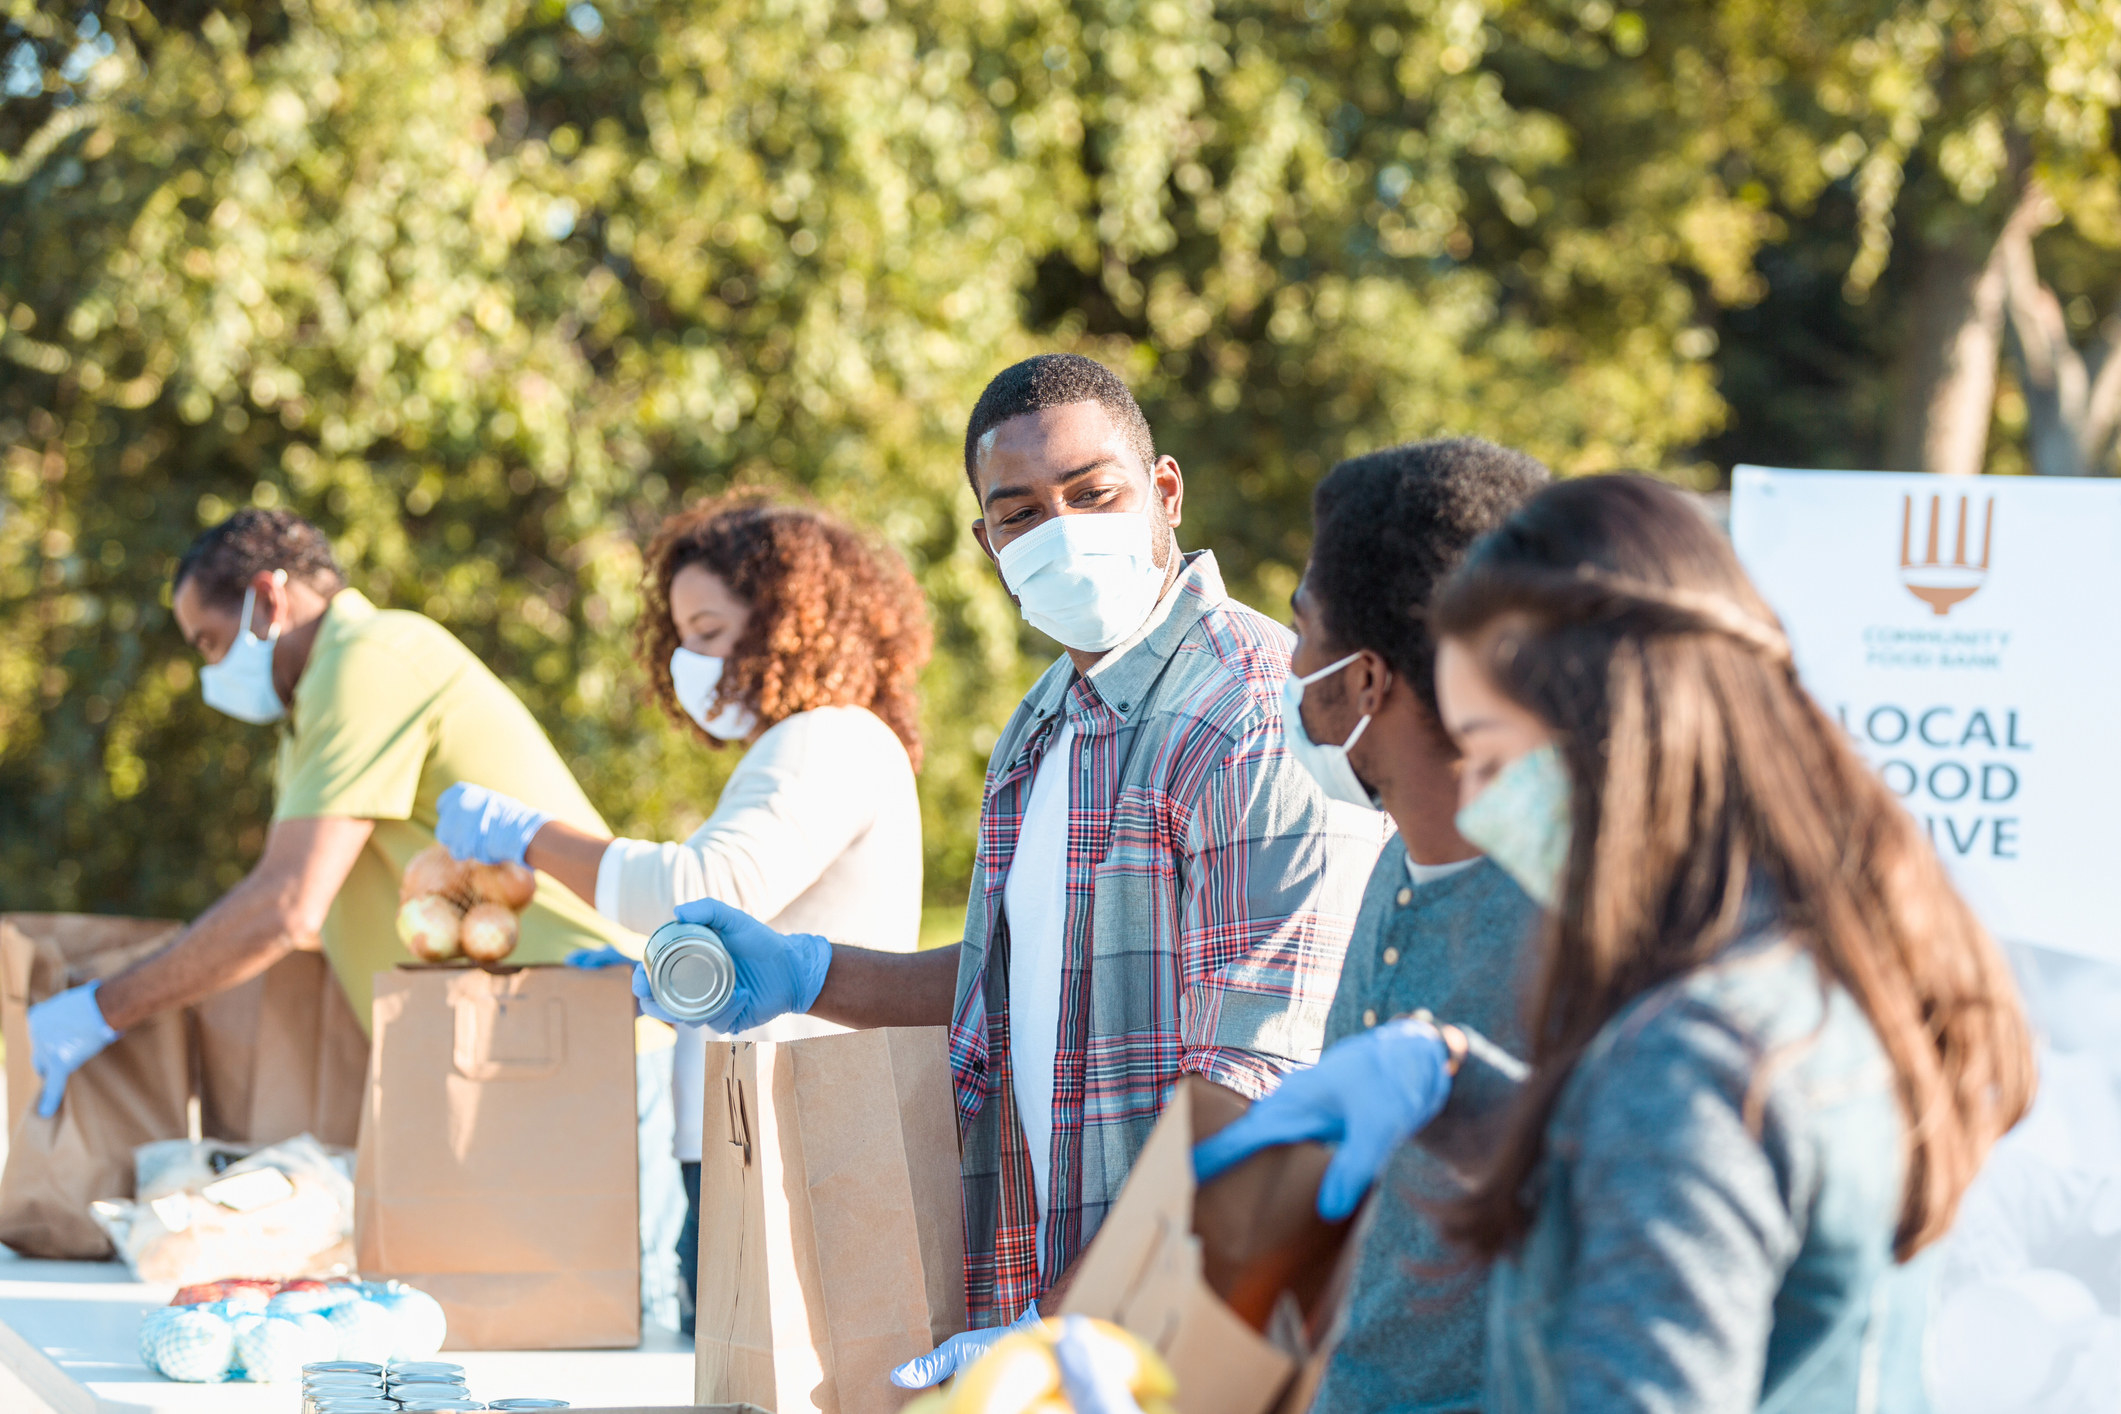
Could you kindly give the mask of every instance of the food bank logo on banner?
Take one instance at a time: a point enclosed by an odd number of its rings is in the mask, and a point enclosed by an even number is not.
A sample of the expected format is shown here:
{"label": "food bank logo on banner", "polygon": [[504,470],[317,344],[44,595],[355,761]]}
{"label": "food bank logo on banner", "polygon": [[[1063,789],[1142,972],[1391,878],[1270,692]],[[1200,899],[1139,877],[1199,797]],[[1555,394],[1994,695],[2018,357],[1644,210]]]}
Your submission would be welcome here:
{"label": "food bank logo on banner", "polygon": [[[1956,523],[1947,531],[1952,498],[1933,494],[1927,497],[1926,529],[1918,530],[1918,504],[1922,497],[1902,495],[1900,554],[1901,581],[1912,594],[1930,606],[1934,615],[1942,617],[1981,589],[1988,576],[1995,521],[1995,497],[1983,497],[1978,510],[1970,510],[1970,496],[1956,496]],[[1978,561],[1969,561],[1970,524],[1975,514],[1980,517]],[[1922,546],[1919,559],[1915,556],[1918,543]]]}
{"label": "food bank logo on banner", "polygon": [[1924,832],[1988,925],[2002,937],[2121,960],[2121,869],[2114,864],[2117,809],[2121,809],[2121,741],[2112,716],[2121,688],[2121,508],[2121,480],[2017,477],[1952,480],[1910,474],[1777,471],[1745,466],[1733,475],[1732,532],[1740,558],[1786,626],[1806,686]]}

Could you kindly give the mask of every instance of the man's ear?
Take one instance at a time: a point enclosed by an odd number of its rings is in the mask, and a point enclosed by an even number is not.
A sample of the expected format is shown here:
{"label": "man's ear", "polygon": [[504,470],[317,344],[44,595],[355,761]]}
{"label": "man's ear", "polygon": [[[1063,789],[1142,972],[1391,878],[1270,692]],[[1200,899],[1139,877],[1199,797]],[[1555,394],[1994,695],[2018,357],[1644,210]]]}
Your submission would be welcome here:
{"label": "man's ear", "polygon": [[1381,714],[1397,680],[1389,664],[1373,650],[1360,650],[1360,657],[1346,671],[1351,674],[1350,689],[1359,714],[1373,717]]}
{"label": "man's ear", "polygon": [[1162,503],[1168,523],[1175,528],[1181,524],[1184,489],[1182,474],[1179,465],[1173,457],[1165,455],[1158,458],[1150,473],[1152,488]]}
{"label": "man's ear", "polygon": [[990,543],[986,524],[983,517],[974,520],[971,526],[972,532],[976,541],[992,563],[999,567],[998,557]]}
{"label": "man's ear", "polygon": [[239,631],[244,630],[256,633],[256,610],[264,610],[267,628],[259,636],[267,636],[274,624],[279,624],[290,607],[290,597],[286,588],[288,576],[283,568],[269,571],[262,570],[253,576],[250,586],[253,593],[254,607],[252,624],[239,625]]}

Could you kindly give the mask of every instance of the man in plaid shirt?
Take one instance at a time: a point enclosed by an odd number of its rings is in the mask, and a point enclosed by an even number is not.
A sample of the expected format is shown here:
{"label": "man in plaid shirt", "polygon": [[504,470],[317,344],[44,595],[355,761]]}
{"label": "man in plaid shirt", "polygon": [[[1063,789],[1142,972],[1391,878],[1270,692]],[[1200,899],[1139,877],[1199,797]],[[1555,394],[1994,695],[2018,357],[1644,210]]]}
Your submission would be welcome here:
{"label": "man in plaid shirt", "polygon": [[1284,745],[1278,695],[1289,673],[1290,632],[1227,596],[1212,554],[1176,548],[1184,485],[1176,461],[1155,454],[1146,421],[1121,380],[1090,359],[1056,354],[1012,366],[990,384],[969,420],[965,462],[982,514],[972,528],[1030,621],[1067,647],[1019,706],[991,754],[964,943],[907,957],[778,935],[711,900],[678,911],[721,932],[739,968],[738,998],[709,1024],[729,1032],[795,1009],[855,1027],[948,1024],[962,1138],[968,1311],[975,1330],[901,1371],[902,1383],[932,1384],[978,1353],[997,1325],[1030,1312],[1093,1238],[1178,1077],[1193,1072],[1255,1099],[1317,1054],[1361,894],[1389,826],[1382,814],[1329,801]]}

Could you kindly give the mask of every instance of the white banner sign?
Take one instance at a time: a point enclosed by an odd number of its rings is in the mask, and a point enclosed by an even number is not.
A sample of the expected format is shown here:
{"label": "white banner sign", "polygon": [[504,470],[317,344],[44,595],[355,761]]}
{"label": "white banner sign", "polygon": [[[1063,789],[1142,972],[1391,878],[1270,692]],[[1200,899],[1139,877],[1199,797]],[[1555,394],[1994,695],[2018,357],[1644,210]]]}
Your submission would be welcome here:
{"label": "white banner sign", "polygon": [[1734,475],[1731,530],[1740,557],[1791,635],[1804,681],[1919,821],[1986,923],[2002,937],[2121,962],[2121,481],[2008,477],[1948,479],[1919,475],[1785,471],[1741,466]]}

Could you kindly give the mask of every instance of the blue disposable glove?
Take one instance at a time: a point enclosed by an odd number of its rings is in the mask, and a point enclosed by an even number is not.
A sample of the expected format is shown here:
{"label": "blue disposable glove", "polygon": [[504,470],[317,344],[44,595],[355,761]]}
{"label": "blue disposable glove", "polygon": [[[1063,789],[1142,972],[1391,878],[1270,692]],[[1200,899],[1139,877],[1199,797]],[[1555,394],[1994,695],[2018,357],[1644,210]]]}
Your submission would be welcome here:
{"label": "blue disposable glove", "polygon": [[957,1374],[974,1363],[1003,1338],[1017,1331],[1035,1329],[1042,1322],[1035,1302],[1027,1305],[1016,1321],[1010,1325],[969,1331],[948,1338],[928,1354],[911,1359],[890,1371],[890,1380],[896,1386],[907,1389],[929,1388]]}
{"label": "blue disposable glove", "polygon": [[439,798],[435,837],[455,858],[491,864],[502,863],[524,864],[527,847],[540,828],[554,817],[508,796],[474,784],[460,782],[447,788]]}
{"label": "blue disposable glove", "polygon": [[1329,1222],[1350,1216],[1395,1149],[1429,1123],[1442,1110],[1451,1089],[1447,1047],[1437,1028],[1428,1021],[1403,1019],[1386,1022],[1328,1048],[1314,1067],[1288,1075],[1277,1090],[1252,1106],[1241,1118],[1197,1145],[1193,1153],[1196,1176],[1203,1183],[1261,1149],[1310,1140],[1337,1145],[1318,1190],[1317,1211]]}
{"label": "blue disposable glove", "polygon": [[663,1009],[653,996],[645,964],[636,962],[632,970],[631,989],[637,1000],[639,1010],[642,1014],[669,1025],[676,1026],[684,1024]]}
{"label": "blue disposable glove", "polygon": [[57,1114],[69,1076],[89,1059],[118,1039],[119,1033],[107,1024],[95,996],[102,983],[98,980],[63,991],[29,1008],[27,1018],[32,1046],[31,1065],[44,1082],[36,1112],[45,1119]]}
{"label": "blue disposable glove", "polygon": [[597,949],[579,949],[566,955],[563,960],[566,965],[583,970],[595,970],[607,967],[634,964],[635,960],[616,947],[608,945]]}
{"label": "blue disposable glove", "polygon": [[1054,1354],[1067,1400],[1075,1414],[1143,1414],[1129,1387],[1137,1358],[1111,1338],[1100,1334],[1086,1316],[1070,1315],[1063,1318],[1062,1331],[1055,1344]]}

